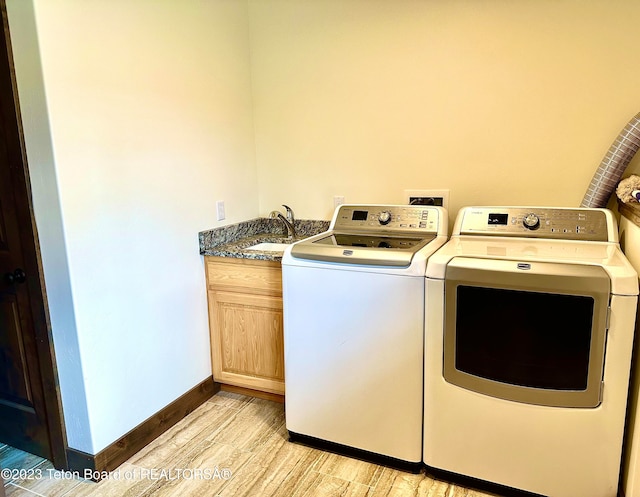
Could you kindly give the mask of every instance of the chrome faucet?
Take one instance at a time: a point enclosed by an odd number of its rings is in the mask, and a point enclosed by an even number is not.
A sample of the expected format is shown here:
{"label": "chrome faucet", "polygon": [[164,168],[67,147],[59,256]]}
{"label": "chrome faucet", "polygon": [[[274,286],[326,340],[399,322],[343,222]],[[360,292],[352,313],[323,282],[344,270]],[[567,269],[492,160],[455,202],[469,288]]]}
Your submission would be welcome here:
{"label": "chrome faucet", "polygon": [[284,204],[281,205],[286,209],[286,218],[293,226],[294,220],[294,214],[292,209],[288,206]]}
{"label": "chrome faucet", "polygon": [[270,218],[277,218],[281,220],[285,226],[287,231],[287,238],[291,240],[295,238],[296,235],[294,223],[295,222],[293,210],[288,206],[283,204],[286,210],[286,217],[280,212],[275,210],[270,213]]}

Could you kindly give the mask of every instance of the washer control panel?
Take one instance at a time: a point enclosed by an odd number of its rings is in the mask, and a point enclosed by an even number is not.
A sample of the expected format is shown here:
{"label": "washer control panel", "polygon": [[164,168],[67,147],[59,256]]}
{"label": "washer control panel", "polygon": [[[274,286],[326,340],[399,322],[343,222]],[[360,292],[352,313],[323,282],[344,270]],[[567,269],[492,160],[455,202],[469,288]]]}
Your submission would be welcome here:
{"label": "washer control panel", "polygon": [[610,225],[612,218],[602,209],[578,208],[509,207],[467,207],[460,211],[453,234],[512,236],[571,240],[610,241]]}
{"label": "washer control panel", "polygon": [[334,224],[331,229],[340,230],[374,231],[378,232],[383,231],[437,232],[439,225],[439,212],[437,208],[427,206],[375,205],[340,205],[334,217]]}

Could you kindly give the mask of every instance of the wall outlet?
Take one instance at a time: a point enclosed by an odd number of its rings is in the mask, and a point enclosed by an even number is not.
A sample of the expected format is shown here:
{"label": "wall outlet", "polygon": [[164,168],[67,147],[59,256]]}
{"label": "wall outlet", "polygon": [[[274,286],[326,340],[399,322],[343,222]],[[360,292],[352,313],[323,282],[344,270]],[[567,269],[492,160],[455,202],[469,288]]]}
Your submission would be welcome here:
{"label": "wall outlet", "polygon": [[224,201],[221,200],[216,202],[216,206],[217,220],[220,221],[225,219],[225,210]]}
{"label": "wall outlet", "polygon": [[441,206],[448,210],[450,189],[430,189],[428,190],[405,190],[404,193],[406,203],[410,205],[430,205]]}
{"label": "wall outlet", "polygon": [[334,195],[333,200],[334,209],[341,205],[345,203],[345,197],[343,196],[335,196]]}

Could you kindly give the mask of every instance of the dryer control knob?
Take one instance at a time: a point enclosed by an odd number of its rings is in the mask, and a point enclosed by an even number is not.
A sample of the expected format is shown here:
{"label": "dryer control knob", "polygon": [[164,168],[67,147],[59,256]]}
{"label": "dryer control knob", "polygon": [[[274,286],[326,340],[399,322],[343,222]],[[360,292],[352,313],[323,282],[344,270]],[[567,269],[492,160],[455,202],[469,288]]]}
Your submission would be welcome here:
{"label": "dryer control knob", "polygon": [[523,223],[524,227],[530,230],[535,230],[539,228],[540,226],[540,220],[539,218],[536,214],[532,213],[528,213],[523,219]]}
{"label": "dryer control knob", "polygon": [[392,215],[390,211],[382,211],[378,216],[378,220],[381,225],[387,225],[392,219]]}

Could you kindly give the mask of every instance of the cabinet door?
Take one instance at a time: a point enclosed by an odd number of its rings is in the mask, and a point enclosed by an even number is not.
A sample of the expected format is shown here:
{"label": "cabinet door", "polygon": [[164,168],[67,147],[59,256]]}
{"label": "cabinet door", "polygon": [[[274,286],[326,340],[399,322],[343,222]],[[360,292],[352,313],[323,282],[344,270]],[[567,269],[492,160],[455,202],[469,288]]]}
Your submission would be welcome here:
{"label": "cabinet door", "polygon": [[214,379],[218,382],[280,394],[284,394],[284,359],[282,298],[278,297],[219,291],[209,291],[210,321],[212,325],[212,362]]}

